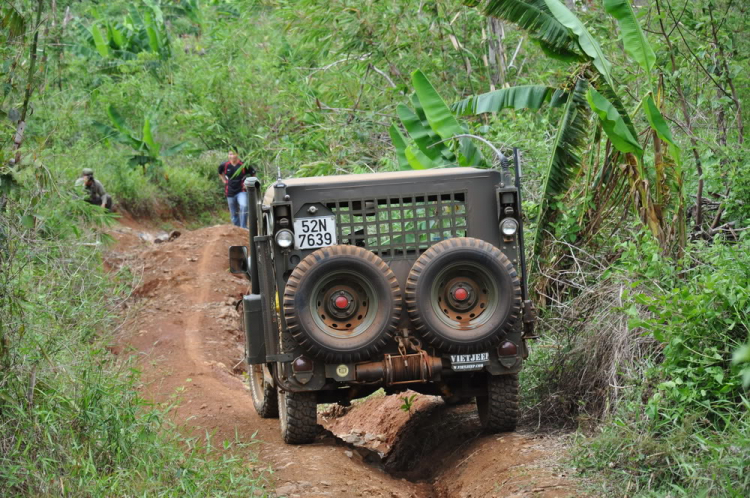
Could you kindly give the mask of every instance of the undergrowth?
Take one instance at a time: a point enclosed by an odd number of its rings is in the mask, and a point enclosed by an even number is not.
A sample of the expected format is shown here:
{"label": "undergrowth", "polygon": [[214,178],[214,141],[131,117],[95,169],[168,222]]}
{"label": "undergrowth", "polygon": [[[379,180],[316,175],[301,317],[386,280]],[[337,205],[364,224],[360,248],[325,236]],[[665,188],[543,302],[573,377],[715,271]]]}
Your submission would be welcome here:
{"label": "undergrowth", "polygon": [[247,465],[255,456],[249,442],[226,443],[218,452],[208,437],[186,437],[166,419],[167,408],[151,407],[137,392],[138,373],[129,361],[108,353],[122,302],[127,298],[131,279],[127,271],[105,275],[102,263],[102,250],[110,240],[101,230],[114,219],[102,210],[70,197],[68,191],[56,191],[52,176],[42,171],[27,179],[31,194],[18,188],[10,194],[0,215],[0,478],[0,496],[222,496],[251,495],[265,486],[265,478],[252,472]]}
{"label": "undergrowth", "polygon": [[732,355],[747,341],[750,315],[750,239],[747,235],[732,243],[717,241],[712,245],[693,243],[679,264],[662,256],[654,243],[647,239],[620,244],[620,260],[607,268],[583,257],[578,259],[578,271],[559,277],[574,290],[570,299],[553,304],[543,312],[542,327],[546,337],[535,346],[525,375],[527,415],[539,423],[550,422],[577,427],[582,431],[574,464],[585,472],[604,474],[608,481],[600,491],[610,495],[637,496],[679,496],[692,493],[701,496],[746,496],[750,488],[750,397],[743,387],[740,366],[732,364]]}

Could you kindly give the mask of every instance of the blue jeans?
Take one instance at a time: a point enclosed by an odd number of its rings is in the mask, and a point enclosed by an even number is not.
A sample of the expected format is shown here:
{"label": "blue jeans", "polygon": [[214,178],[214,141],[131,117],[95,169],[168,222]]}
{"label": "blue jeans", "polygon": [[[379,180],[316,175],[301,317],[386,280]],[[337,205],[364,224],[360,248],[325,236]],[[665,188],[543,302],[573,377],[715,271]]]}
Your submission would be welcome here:
{"label": "blue jeans", "polygon": [[248,205],[247,200],[247,192],[241,192],[233,196],[227,198],[229,208],[232,222],[235,226],[239,226],[243,228],[247,228]]}

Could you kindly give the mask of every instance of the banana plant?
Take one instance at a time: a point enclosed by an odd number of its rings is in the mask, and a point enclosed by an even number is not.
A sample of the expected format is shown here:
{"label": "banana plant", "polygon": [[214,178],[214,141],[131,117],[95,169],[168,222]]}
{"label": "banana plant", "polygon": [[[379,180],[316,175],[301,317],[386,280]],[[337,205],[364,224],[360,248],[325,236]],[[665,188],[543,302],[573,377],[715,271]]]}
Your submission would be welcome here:
{"label": "banana plant", "polygon": [[84,43],[77,45],[77,52],[85,57],[92,58],[97,56],[108,61],[110,65],[119,60],[132,60],[137,59],[140,53],[154,53],[162,60],[168,60],[171,55],[171,47],[164,20],[163,13],[158,5],[152,2],[147,4],[149,8],[142,11],[133,6],[129,7],[128,13],[121,22],[115,22],[100,15],[97,9],[90,9],[95,21],[90,27],[79,24],[79,37]]}
{"label": "banana plant", "polygon": [[[619,202],[623,195],[630,195],[642,221],[666,251],[677,244],[679,253],[685,242],[681,153],[661,112],[661,88],[654,88],[656,77],[655,55],[636,18],[628,0],[603,0],[605,10],[618,22],[625,51],[643,70],[647,78],[646,93],[632,114],[628,112],[618,93],[613,67],[597,41],[578,18],[559,0],[487,0],[463,2],[479,8],[488,16],[494,16],[519,26],[552,58],[579,63],[575,75],[558,89],[542,86],[529,86],[506,88],[462,100],[452,107],[461,115],[497,112],[508,108],[537,110],[546,104],[553,106],[564,105],[544,180],[544,189],[533,247],[535,255],[540,255],[552,224],[566,207],[559,199],[567,193],[574,177],[578,175],[584,179],[583,190],[578,192],[595,200],[580,216],[581,232],[591,235],[601,223],[601,211]],[[633,119],[642,111],[649,128],[647,134],[638,134]],[[627,183],[627,189],[611,187],[613,180]],[[598,158],[602,140],[606,140],[604,160]],[[645,144],[650,139],[654,154],[645,154]],[[590,117],[596,118],[596,127],[587,126]],[[608,195],[601,195],[593,189],[607,189]],[[582,154],[588,151],[589,157],[582,163]],[[568,195],[568,199],[577,199],[577,195]]]}
{"label": "banana plant", "polygon": [[142,130],[140,138],[128,127],[124,119],[114,106],[110,105],[106,110],[112,126],[99,122],[94,121],[91,125],[106,137],[120,143],[130,146],[135,152],[128,160],[128,165],[132,167],[141,167],[144,175],[148,174],[156,178],[161,170],[162,158],[171,156],[185,149],[189,144],[185,142],[181,142],[168,148],[164,149],[161,144],[155,141],[154,136],[156,129],[153,123],[153,116],[144,115]]}
{"label": "banana plant", "polygon": [[476,148],[468,137],[460,137],[457,145],[451,140],[458,135],[464,135],[468,129],[458,121],[444,101],[423,73],[417,69],[411,76],[415,92],[411,98],[412,109],[401,103],[397,108],[397,115],[407,133],[406,137],[395,124],[390,127],[389,131],[397,156],[400,169],[419,169],[461,166],[475,166],[482,167],[488,165],[480,150]]}

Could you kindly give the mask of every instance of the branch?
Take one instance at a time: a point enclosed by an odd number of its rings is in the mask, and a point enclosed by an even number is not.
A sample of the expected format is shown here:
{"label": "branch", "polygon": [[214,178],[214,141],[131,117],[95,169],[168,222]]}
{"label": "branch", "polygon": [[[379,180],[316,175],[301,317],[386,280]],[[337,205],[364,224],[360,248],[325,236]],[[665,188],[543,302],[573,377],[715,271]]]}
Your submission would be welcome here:
{"label": "branch", "polygon": [[394,88],[396,87],[395,83],[392,80],[388,75],[370,63],[369,68],[370,68],[378,74],[380,75],[387,80],[391,87]]}

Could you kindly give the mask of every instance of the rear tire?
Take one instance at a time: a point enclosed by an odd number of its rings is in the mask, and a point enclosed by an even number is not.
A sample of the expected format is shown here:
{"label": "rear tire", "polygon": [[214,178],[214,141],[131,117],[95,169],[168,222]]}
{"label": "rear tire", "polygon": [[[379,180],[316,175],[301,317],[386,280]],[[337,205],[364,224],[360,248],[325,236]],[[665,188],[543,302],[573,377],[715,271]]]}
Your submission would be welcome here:
{"label": "rear tire", "polygon": [[[402,307],[402,296],[396,277],[387,264],[378,256],[364,248],[348,245],[335,245],[320,249],[308,255],[296,266],[287,281],[283,298],[283,311],[287,328],[299,345],[311,354],[329,363],[350,363],[367,360],[389,343],[397,331]],[[345,296],[346,308],[337,309],[332,305],[336,296]]]}
{"label": "rear tire", "polygon": [[286,392],[278,390],[279,413],[282,438],[286,444],[307,444],[312,443],[318,433],[317,416],[317,392]]}
{"label": "rear tire", "polygon": [[517,373],[508,375],[487,375],[487,396],[478,396],[476,400],[479,418],[483,430],[491,433],[515,431],[519,416],[519,385]]}
{"label": "rear tire", "polygon": [[279,406],[277,393],[275,387],[265,381],[263,369],[263,365],[257,365],[249,365],[249,383],[253,404],[256,411],[261,418],[279,418]]}
{"label": "rear tire", "polygon": [[[486,351],[499,343],[514,326],[520,316],[521,304],[521,293],[520,280],[512,263],[499,249],[485,241],[469,237],[459,237],[445,240],[433,245],[416,260],[409,273],[406,285],[406,306],[414,328],[429,344],[439,350],[460,354]],[[465,297],[459,302],[452,297],[452,288],[462,288]]]}

